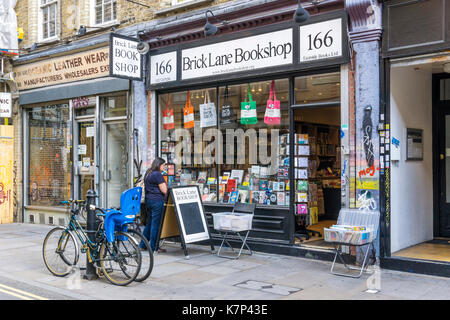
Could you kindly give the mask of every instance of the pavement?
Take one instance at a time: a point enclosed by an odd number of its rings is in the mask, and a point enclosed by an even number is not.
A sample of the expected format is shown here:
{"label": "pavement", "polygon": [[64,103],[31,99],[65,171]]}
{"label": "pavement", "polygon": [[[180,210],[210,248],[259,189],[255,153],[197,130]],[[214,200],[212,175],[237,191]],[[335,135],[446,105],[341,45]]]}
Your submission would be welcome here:
{"label": "pavement", "polygon": [[[152,275],[145,282],[139,283],[135,282],[125,287],[114,286],[102,277],[90,281],[83,279],[84,270],[76,269],[72,275],[62,278],[53,276],[45,267],[42,257],[42,242],[47,232],[54,227],[44,225],[15,223],[0,226],[0,300],[7,300],[142,300],[313,300],[382,300],[415,299],[423,300],[450,299],[450,279],[438,277],[375,269],[373,274],[365,274],[358,279],[337,276],[330,273],[331,262],[287,256],[254,252],[251,256],[243,254],[238,260],[225,259],[212,254],[208,246],[188,245],[190,260],[186,259],[179,244],[165,242],[164,247],[168,252],[156,254]],[[82,254],[79,267],[84,268],[86,258]]]}

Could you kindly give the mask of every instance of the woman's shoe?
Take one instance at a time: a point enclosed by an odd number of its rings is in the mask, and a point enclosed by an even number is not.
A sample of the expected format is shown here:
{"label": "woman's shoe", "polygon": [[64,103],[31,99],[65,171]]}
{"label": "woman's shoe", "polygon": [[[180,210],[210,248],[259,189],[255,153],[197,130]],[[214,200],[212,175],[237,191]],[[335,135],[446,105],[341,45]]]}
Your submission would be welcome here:
{"label": "woman's shoe", "polygon": [[160,248],[159,250],[158,248],[158,253],[165,253],[168,251],[166,249]]}

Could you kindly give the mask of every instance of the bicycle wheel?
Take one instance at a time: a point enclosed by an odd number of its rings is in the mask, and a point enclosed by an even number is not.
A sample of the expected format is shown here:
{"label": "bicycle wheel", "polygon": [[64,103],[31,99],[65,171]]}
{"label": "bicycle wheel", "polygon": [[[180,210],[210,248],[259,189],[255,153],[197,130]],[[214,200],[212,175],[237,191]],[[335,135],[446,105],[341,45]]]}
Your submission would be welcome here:
{"label": "bicycle wheel", "polygon": [[126,232],[135,238],[140,248],[143,246],[143,249],[140,250],[142,260],[141,267],[139,274],[135,281],[141,282],[146,280],[150,275],[152,271],[154,262],[153,255],[150,245],[147,239],[143,235],[142,233],[134,229],[130,229]]}
{"label": "bicycle wheel", "polygon": [[100,266],[105,277],[113,284],[122,286],[126,286],[137,278],[141,267],[141,254],[136,240],[126,233],[117,231],[115,233],[115,241],[111,242],[104,241],[101,246],[100,251]]}
{"label": "bicycle wheel", "polygon": [[48,270],[55,276],[63,277],[69,274],[74,266],[77,264],[79,257],[79,248],[75,238],[70,231],[62,227],[56,227],[48,232],[43,243],[43,256],[44,262]]}

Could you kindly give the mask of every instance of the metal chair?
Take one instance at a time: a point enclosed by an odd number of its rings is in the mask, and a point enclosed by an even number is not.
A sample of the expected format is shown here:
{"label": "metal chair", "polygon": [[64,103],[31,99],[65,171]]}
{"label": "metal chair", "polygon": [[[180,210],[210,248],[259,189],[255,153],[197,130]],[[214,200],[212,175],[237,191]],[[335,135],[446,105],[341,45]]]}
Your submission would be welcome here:
{"label": "metal chair", "polygon": [[[377,239],[380,215],[380,211],[373,211],[353,209],[341,209],[338,220],[337,225],[356,226],[364,226],[373,230],[375,237],[369,242],[362,244],[355,244],[344,242],[327,241],[333,243],[335,252],[335,256],[331,268],[331,273],[336,275],[354,278],[359,278],[367,267],[369,252],[373,252],[375,250],[373,242]],[[350,266],[345,262],[340,247],[342,246],[354,246],[360,250],[364,256],[364,259],[362,263],[361,268]],[[335,272],[335,266],[337,258],[338,258],[348,271],[353,270],[360,271],[355,274]],[[367,246],[365,253],[363,248]]]}
{"label": "metal chair", "polygon": [[[251,230],[251,228],[247,230],[236,231],[226,230],[220,230],[216,229],[219,233],[222,238],[221,244],[217,252],[217,256],[229,259],[238,259],[243,252],[244,247],[247,247],[248,253],[244,252],[244,254],[252,255],[252,251],[247,243],[248,236]],[[226,243],[229,248],[234,252],[235,252],[234,248],[232,247],[227,238],[229,234],[233,234],[237,235],[242,244],[239,251],[237,255],[232,256],[228,255],[224,255],[220,253],[225,243]],[[256,204],[236,203],[233,208],[232,213],[249,214],[254,215],[255,207],[256,209]],[[243,234],[245,231],[245,234],[241,235],[241,231]]]}

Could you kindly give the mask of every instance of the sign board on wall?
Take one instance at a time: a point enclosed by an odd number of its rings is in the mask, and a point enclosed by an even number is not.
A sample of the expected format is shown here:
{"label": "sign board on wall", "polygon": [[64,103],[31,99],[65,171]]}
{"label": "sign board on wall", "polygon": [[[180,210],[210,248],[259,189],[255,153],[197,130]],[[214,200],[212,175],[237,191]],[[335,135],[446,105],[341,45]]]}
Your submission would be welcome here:
{"label": "sign board on wall", "polygon": [[11,118],[12,116],[12,98],[11,93],[6,93],[0,92],[0,118]]}
{"label": "sign board on wall", "polygon": [[342,56],[342,19],[336,19],[332,20],[300,26],[300,62],[309,62],[318,60],[338,57]]}
{"label": "sign board on wall", "polygon": [[97,49],[75,54],[54,58],[39,62],[14,67],[15,78],[19,90],[23,90],[42,87],[82,80],[92,79],[102,77],[109,76],[109,48],[105,48]]}
{"label": "sign board on wall", "polygon": [[138,41],[134,38],[124,36],[115,34],[110,34],[110,75],[114,77],[124,78],[134,80],[142,80],[143,76],[143,57],[137,50]]}
{"label": "sign board on wall", "polygon": [[293,22],[285,22],[234,33],[225,34],[221,36],[207,38],[193,42],[179,44],[150,51],[149,67],[150,73],[148,85],[150,90],[154,90],[209,83],[213,81],[223,81],[248,78],[269,74],[281,74],[313,68],[335,66],[349,62],[347,27],[347,13],[343,10],[319,15],[311,17],[307,24],[299,25]]}
{"label": "sign board on wall", "polygon": [[292,29],[288,29],[279,31],[251,37],[208,45],[184,50],[181,52],[182,74],[181,76],[183,80],[195,78],[219,75],[230,73],[246,71],[284,65],[293,63],[293,34]]}

